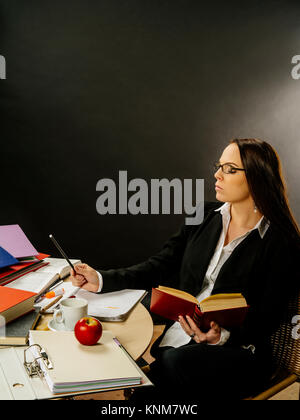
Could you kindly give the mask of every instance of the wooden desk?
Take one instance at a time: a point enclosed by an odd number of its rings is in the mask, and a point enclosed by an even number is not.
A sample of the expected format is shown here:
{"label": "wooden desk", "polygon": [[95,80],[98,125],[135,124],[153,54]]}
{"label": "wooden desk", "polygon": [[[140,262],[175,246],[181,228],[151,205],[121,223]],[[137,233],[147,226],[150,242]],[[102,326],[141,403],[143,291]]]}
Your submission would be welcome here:
{"label": "wooden desk", "polygon": [[[153,334],[153,324],[151,316],[145,307],[140,302],[132,311],[126,320],[122,322],[101,322],[103,326],[104,330],[108,330],[112,331],[135,361],[139,359],[147,349],[151,341]],[[52,316],[51,314],[47,315],[43,315],[39,323],[36,328],[38,330],[48,330],[48,323]]]}

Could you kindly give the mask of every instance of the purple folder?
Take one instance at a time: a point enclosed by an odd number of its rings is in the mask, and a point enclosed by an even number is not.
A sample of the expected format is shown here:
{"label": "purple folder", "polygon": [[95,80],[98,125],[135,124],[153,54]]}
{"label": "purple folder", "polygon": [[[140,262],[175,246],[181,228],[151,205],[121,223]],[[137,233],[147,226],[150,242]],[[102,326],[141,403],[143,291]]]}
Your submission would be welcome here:
{"label": "purple folder", "polygon": [[30,242],[25,234],[18,224],[14,225],[4,225],[0,226],[0,246],[6,250],[11,255],[16,258],[20,258],[32,256],[39,254]]}

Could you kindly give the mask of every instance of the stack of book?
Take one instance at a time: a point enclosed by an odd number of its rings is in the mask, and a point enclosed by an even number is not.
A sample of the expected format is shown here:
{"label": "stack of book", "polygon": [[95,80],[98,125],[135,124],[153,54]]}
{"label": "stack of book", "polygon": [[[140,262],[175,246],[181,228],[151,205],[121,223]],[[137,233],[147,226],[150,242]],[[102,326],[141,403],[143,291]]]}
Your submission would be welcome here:
{"label": "stack of book", "polygon": [[36,297],[36,294],[31,292],[0,286],[0,345],[17,345],[26,344],[28,337],[28,331],[35,322],[37,315],[34,311],[34,301]]}
{"label": "stack of book", "polygon": [[[46,254],[39,253],[29,240],[18,224],[11,225],[0,226],[0,345],[24,345],[28,340],[28,332],[36,325],[39,315],[39,302],[44,293],[55,284],[69,275],[70,267],[64,259],[52,258]],[[82,262],[78,259],[70,260],[74,265]]]}
{"label": "stack of book", "polygon": [[0,285],[4,286],[5,285],[29,272],[36,270],[49,264],[43,259],[50,256],[38,252],[31,243],[19,225],[15,224],[13,225],[6,225],[0,226]]}
{"label": "stack of book", "polygon": [[28,331],[38,318],[38,314],[34,310],[34,304],[37,294],[33,291],[13,287],[15,279],[25,278],[28,273],[33,272],[50,264],[44,259],[50,256],[38,252],[29,240],[18,224],[0,226],[0,344],[16,345],[25,344],[27,340],[27,335]]}

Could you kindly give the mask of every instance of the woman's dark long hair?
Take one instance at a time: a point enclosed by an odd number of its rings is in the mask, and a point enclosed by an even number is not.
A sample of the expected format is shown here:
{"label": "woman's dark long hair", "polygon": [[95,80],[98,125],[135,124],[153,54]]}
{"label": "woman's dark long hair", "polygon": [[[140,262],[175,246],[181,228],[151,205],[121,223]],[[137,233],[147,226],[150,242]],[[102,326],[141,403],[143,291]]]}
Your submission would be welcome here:
{"label": "woman's dark long hair", "polygon": [[276,152],[271,145],[264,141],[250,138],[251,139],[234,139],[229,142],[234,143],[239,147],[242,162],[246,171],[245,173],[251,195],[257,208],[270,222],[273,226],[277,228],[289,239],[296,242],[299,247],[300,241],[300,235],[298,225],[292,214],[288,201],[284,179],[282,173],[280,160]]}

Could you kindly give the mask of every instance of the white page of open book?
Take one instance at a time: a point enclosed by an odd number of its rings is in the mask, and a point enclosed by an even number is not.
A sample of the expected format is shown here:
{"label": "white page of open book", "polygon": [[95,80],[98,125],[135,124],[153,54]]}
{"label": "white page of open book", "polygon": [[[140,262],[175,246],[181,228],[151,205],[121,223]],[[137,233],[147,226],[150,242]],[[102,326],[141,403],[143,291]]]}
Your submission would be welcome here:
{"label": "white page of open book", "polygon": [[40,293],[44,288],[56,278],[59,276],[52,273],[43,273],[39,271],[35,271],[37,272],[32,272],[25,275],[7,284],[6,286],[11,288],[24,290],[29,291],[36,293]]}
{"label": "white page of open book", "polygon": [[[39,269],[39,272],[50,273],[57,273],[61,274],[61,272],[67,270],[65,271],[69,272],[70,267],[68,263],[65,259],[61,258],[56,258],[48,257],[43,260],[43,261],[49,264]],[[70,259],[73,265],[78,263],[81,260],[75,259]]]}
{"label": "white page of open book", "polygon": [[114,292],[95,294],[81,289],[76,293],[76,297],[86,299],[88,302],[88,314],[92,316],[101,317],[117,317],[127,313],[141,298],[145,292],[145,290],[126,289]]}

